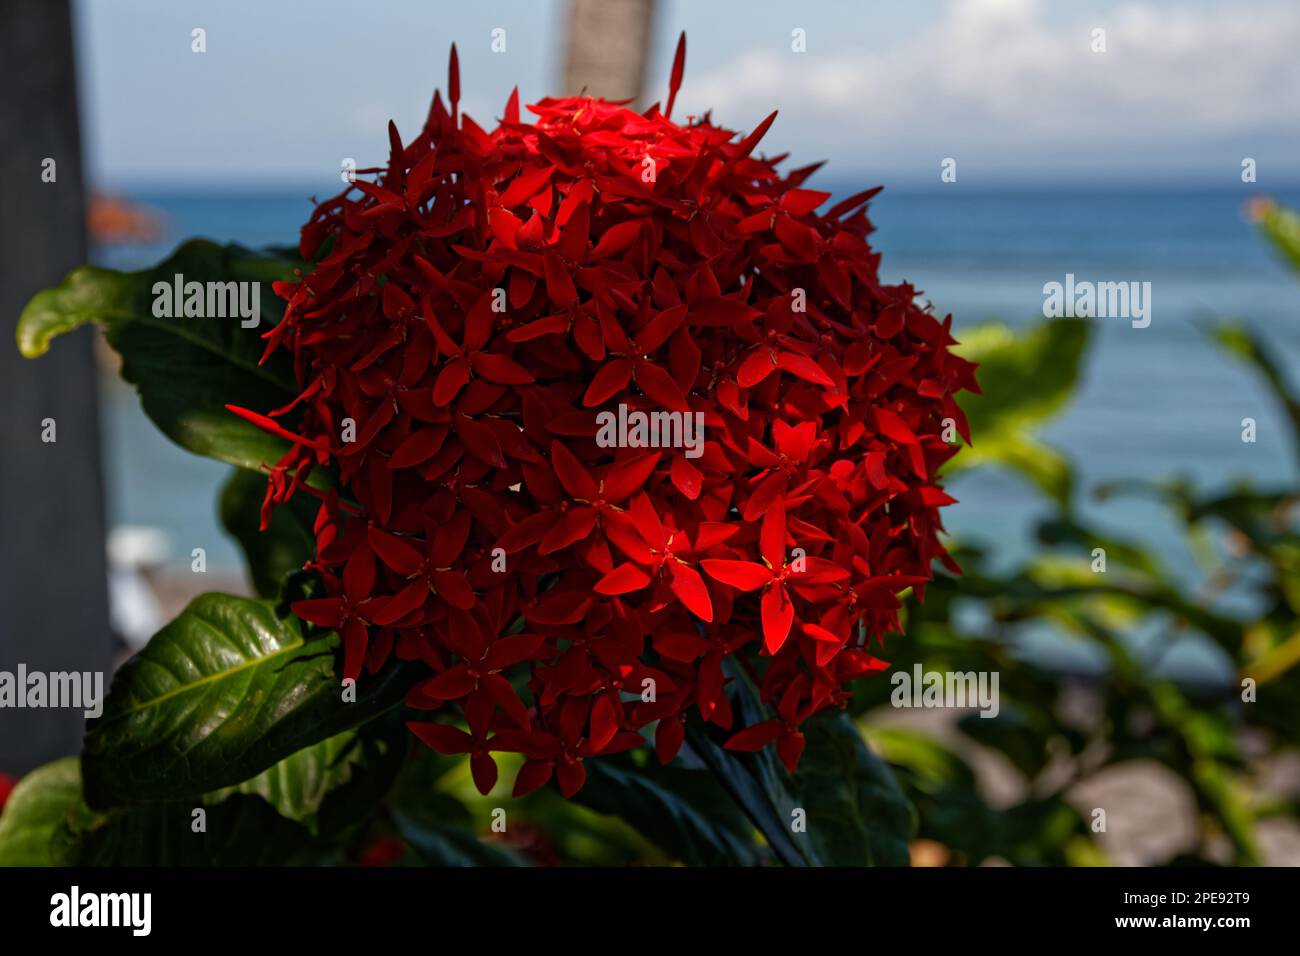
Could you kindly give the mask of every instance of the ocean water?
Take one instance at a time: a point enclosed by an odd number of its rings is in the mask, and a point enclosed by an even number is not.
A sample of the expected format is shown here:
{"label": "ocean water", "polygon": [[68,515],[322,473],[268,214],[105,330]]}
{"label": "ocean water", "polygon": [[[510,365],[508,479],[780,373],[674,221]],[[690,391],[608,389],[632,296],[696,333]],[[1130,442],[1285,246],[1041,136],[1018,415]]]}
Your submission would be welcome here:
{"label": "ocean water", "polygon": [[[886,190],[872,202],[873,244],[883,255],[882,274],[889,281],[911,280],[942,313],[952,312],[957,335],[985,321],[1000,321],[1018,329],[1042,320],[1043,284],[1073,273],[1078,280],[1151,282],[1151,325],[1137,330],[1125,319],[1098,319],[1080,387],[1067,407],[1041,431],[1042,438],[1072,459],[1083,512],[1108,530],[1149,543],[1190,584],[1195,570],[1166,514],[1141,501],[1093,502],[1086,491],[1099,481],[1184,475],[1202,488],[1226,488],[1243,478],[1265,486],[1296,485],[1296,451],[1283,417],[1246,367],[1220,354],[1203,329],[1216,318],[1243,318],[1265,335],[1279,361],[1300,383],[1300,283],[1245,220],[1241,208],[1254,189],[1080,192],[971,192],[950,185],[924,189]],[[226,466],[189,456],[160,436],[145,419],[132,389],[106,381],[103,394],[109,523],[156,526],[169,535],[173,561],[187,563],[192,547],[205,547],[212,567],[235,567],[239,558],[216,522],[214,496]],[[221,195],[133,192],[130,197],[162,214],[167,236],[157,245],[102,249],[95,260],[119,268],[137,268],[163,257],[174,244],[191,235],[255,245],[293,242],[311,207],[305,191]],[[1012,566],[1030,553],[1032,523],[1047,510],[1033,489],[1012,475],[983,471],[956,477],[949,489],[960,502],[945,511],[947,528],[958,538],[982,543],[1000,561]],[[1258,442],[1241,442],[1241,419],[1258,421]],[[1300,189],[1273,191],[1284,202],[1300,205]]]}

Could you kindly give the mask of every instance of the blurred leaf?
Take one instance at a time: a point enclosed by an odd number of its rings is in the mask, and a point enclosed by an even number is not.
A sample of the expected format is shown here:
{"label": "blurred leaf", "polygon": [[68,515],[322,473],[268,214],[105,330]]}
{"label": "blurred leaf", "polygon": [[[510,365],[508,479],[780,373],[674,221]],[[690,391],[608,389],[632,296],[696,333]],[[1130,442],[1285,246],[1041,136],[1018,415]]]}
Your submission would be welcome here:
{"label": "blurred leaf", "polygon": [[1038,538],[1041,543],[1051,546],[1070,545],[1086,554],[1088,560],[1092,559],[1092,552],[1099,547],[1105,551],[1107,562],[1115,562],[1154,577],[1162,577],[1162,571],[1157,561],[1143,549],[1110,536],[1098,534],[1067,518],[1056,518],[1043,521],[1037,529]]}
{"label": "blurred leaf", "polygon": [[524,866],[524,860],[506,845],[482,839],[476,829],[473,814],[455,796],[437,789],[440,778],[455,765],[453,761],[432,755],[417,748],[417,757],[405,766],[390,796],[390,816],[397,831],[426,864],[436,866]]}
{"label": "blurred leaf", "polygon": [[996,464],[1018,472],[1064,508],[1070,503],[1072,480],[1069,464],[1061,454],[1031,437],[1034,428],[1061,409],[1069,399],[1077,383],[1089,333],[1087,322],[1081,319],[1058,319],[1036,325],[1018,336],[1001,324],[984,325],[965,333],[955,352],[981,365],[977,375],[983,394],[964,393],[960,402],[969,422],[973,443],[948,463],[945,471],[950,476],[980,465]]}
{"label": "blurred leaf", "polygon": [[1268,199],[1261,199],[1251,203],[1250,210],[1259,228],[1296,270],[1300,272],[1300,215]]}
{"label": "blurred leaf", "polygon": [[1051,447],[1020,435],[1007,432],[993,432],[975,436],[977,443],[965,449],[946,466],[946,476],[951,476],[977,467],[1000,466],[1021,475],[1040,491],[1063,507],[1068,507],[1072,494],[1073,478],[1068,461]]}
{"label": "blurred leaf", "polygon": [[1075,810],[1058,797],[1032,798],[1006,808],[992,808],[979,792],[973,772],[963,760],[945,747],[917,732],[895,728],[868,727],[867,736],[897,770],[905,791],[916,804],[920,819],[919,836],[936,841],[959,854],[960,861],[973,866],[990,859],[1000,859],[1015,865],[1063,865],[1067,862],[1066,851],[1077,837],[1088,837],[1088,828]]}
{"label": "blurred leaf", "polygon": [[1037,324],[1016,336],[1004,325],[990,324],[965,332],[962,343],[953,349],[963,357],[980,364],[977,376],[983,395],[964,393],[962,403],[971,427],[974,445],[1004,431],[1016,432],[1030,425],[1039,423],[1062,408],[1068,401],[1077,383],[1089,333],[1088,322],[1082,319],[1057,319]]}
{"label": "blurred leaf", "polygon": [[958,724],[963,733],[977,743],[1001,753],[1030,781],[1045,768],[1051,756],[1047,744],[1054,734],[1054,728],[1050,722],[1042,720],[1031,721],[1023,710],[1012,705],[1003,705],[996,717],[985,717],[975,714],[964,716]]}
{"label": "blurred leaf", "polygon": [[1285,412],[1290,422],[1296,451],[1300,454],[1300,402],[1295,397],[1295,393],[1278,364],[1273,357],[1277,350],[1270,350],[1255,332],[1243,324],[1222,323],[1213,329],[1215,337],[1222,347],[1231,354],[1253,365]]}

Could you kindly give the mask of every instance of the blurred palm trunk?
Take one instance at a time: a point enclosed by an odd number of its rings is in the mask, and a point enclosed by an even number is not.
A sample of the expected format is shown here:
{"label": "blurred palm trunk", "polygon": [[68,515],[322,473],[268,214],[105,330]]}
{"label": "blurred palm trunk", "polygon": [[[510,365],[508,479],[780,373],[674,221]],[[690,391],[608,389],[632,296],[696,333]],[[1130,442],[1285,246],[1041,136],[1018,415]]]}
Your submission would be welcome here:
{"label": "blurred palm trunk", "polygon": [[[0,477],[0,671],[15,673],[20,662],[31,672],[107,672],[111,661],[96,373],[90,331],[68,337],[38,362],[25,361],[16,350],[14,333],[19,312],[35,291],[59,283],[68,271],[86,261],[85,202],[82,179],[72,24],[68,0],[0,0],[0,61],[5,67],[6,94],[0,98],[0,283]],[[79,749],[84,715],[77,709],[6,709],[0,710],[0,770],[18,772]],[[43,420],[54,420],[55,442],[42,441]],[[56,161],[54,182],[41,179],[46,158]]]}
{"label": "blurred palm trunk", "polygon": [[649,55],[655,0],[569,0],[566,33],[566,48],[562,84],[566,94],[576,95],[582,92],[612,100],[640,100]]}

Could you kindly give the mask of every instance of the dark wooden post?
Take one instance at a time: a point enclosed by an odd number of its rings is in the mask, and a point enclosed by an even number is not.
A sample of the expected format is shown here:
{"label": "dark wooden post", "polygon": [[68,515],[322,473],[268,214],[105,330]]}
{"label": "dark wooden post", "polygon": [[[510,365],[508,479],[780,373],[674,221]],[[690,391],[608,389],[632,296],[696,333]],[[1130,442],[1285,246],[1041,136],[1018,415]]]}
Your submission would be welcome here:
{"label": "dark wooden post", "polygon": [[[0,96],[0,269],[0,670],[15,673],[20,662],[30,671],[101,671],[107,676],[113,654],[108,622],[105,538],[96,375],[91,331],[84,330],[57,342],[48,355],[32,362],[17,353],[14,336],[18,314],[31,295],[86,261],[85,206],[71,15],[68,0],[0,0],[0,63],[4,63],[5,89]],[[0,770],[14,774],[79,749],[84,717],[78,709],[0,709]],[[42,441],[42,420],[54,419],[56,442]],[[55,161],[55,182],[41,181],[44,160]]]}

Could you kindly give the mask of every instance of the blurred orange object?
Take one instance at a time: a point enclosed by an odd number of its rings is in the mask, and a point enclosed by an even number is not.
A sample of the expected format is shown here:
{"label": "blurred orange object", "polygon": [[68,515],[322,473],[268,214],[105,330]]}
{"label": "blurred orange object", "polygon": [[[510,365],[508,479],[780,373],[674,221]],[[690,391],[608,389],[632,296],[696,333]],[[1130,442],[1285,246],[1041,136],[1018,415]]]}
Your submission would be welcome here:
{"label": "blurred orange object", "polygon": [[92,194],[86,223],[91,240],[97,243],[144,243],[156,241],[161,236],[161,220],[157,213],[141,206],[135,205],[125,198],[102,194]]}

